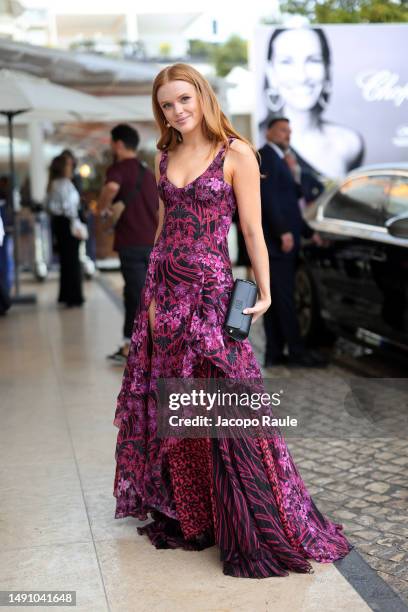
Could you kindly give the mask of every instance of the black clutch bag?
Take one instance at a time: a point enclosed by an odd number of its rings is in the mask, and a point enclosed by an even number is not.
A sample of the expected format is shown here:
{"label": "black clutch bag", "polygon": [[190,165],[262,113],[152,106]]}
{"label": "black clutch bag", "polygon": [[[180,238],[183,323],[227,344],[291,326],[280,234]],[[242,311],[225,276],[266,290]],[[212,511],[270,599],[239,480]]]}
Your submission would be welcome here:
{"label": "black clutch bag", "polygon": [[242,311],[246,308],[253,307],[256,301],[258,291],[257,286],[254,282],[240,279],[236,279],[232,291],[231,298],[223,328],[226,333],[236,340],[242,341],[248,336],[253,315],[251,314],[244,314]]}

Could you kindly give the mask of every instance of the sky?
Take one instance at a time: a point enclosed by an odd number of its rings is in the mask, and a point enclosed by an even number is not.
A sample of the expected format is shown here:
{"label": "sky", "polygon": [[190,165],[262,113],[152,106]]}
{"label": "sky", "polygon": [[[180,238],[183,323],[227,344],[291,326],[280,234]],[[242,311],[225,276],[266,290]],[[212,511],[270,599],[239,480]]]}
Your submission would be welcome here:
{"label": "sky", "polygon": [[[253,0],[242,5],[238,11],[236,2],[232,0],[221,2],[217,0],[170,0],[153,0],[137,8],[137,14],[174,13],[183,12],[187,13],[204,12],[229,25],[231,31],[245,37],[252,31],[255,23],[259,22],[261,17],[271,17],[277,14],[278,0]],[[135,0],[117,0],[113,3],[106,0],[70,0],[68,4],[66,0],[20,0],[21,4],[29,8],[47,8],[58,14],[117,14],[135,11]]]}
{"label": "sky", "polygon": [[[90,14],[94,13],[103,14],[107,14],[131,11],[135,10],[135,0],[115,0],[114,5],[111,1],[105,0],[89,0],[85,3],[81,0],[72,0],[68,3],[64,0],[20,0],[21,4],[27,7],[42,8],[40,7],[53,8],[55,12],[64,14],[75,13]],[[137,13],[153,13],[160,12],[164,13],[179,12],[191,12],[211,10],[217,9],[217,11],[221,10],[220,5],[220,0],[171,0],[151,0],[147,7],[141,6],[137,8]],[[243,18],[247,18],[250,13],[258,12],[267,13],[273,11],[278,4],[277,0],[251,0],[250,9],[245,10],[245,7],[238,11],[242,14]],[[223,3],[224,12],[232,17],[237,13],[236,3],[231,0]]]}

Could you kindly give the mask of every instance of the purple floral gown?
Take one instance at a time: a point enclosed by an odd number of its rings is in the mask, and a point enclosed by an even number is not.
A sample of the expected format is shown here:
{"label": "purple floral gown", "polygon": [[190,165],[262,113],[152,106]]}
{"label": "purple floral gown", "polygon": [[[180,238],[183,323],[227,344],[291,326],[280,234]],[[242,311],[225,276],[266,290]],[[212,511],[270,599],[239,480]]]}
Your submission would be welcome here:
{"label": "purple floral gown", "polygon": [[[222,328],[233,283],[227,237],[236,205],[234,190],[223,178],[223,147],[204,173],[184,187],[178,188],[169,181],[166,173],[168,153],[162,152],[158,189],[165,208],[163,229],[151,253],[147,275],[134,325],[130,350],[118,399],[114,423],[118,430],[116,450],[116,469],[113,494],[116,498],[115,519],[130,516],[143,520],[150,514],[154,521],[137,530],[146,535],[157,548],[182,548],[195,551],[214,544],[219,547],[224,573],[233,576],[259,578],[287,575],[289,570],[306,573],[314,571],[307,558],[326,563],[342,558],[353,548],[342,533],[342,525],[331,522],[319,512],[305,486],[280,431],[273,441],[258,438],[232,439],[183,439],[175,443],[157,437],[156,383],[158,378],[224,377],[234,379],[263,379],[249,340],[238,342],[226,335]],[[153,297],[156,302],[154,340],[149,329],[148,309]]]}

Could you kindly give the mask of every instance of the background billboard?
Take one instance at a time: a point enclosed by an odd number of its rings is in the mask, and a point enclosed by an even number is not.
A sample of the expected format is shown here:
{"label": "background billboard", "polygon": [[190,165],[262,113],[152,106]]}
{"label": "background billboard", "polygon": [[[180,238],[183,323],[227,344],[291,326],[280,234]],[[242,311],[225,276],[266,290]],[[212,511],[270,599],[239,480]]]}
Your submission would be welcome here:
{"label": "background billboard", "polygon": [[256,110],[255,117],[257,145],[261,146],[265,139],[265,125],[268,117],[283,114],[291,120],[293,148],[302,162],[326,177],[339,178],[351,169],[362,164],[408,161],[408,36],[408,25],[354,24],[350,25],[325,25],[314,28],[280,28],[265,25],[257,27],[253,49],[253,64],[256,76]]}

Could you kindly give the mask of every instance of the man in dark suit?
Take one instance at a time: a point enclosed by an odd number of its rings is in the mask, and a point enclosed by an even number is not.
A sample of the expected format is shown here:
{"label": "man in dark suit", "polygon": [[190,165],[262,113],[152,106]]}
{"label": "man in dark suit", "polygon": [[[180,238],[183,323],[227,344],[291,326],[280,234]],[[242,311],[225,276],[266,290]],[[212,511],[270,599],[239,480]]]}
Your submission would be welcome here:
{"label": "man in dark suit", "polygon": [[[300,246],[301,236],[312,238],[319,243],[319,238],[304,221],[299,206],[299,199],[302,195],[301,181],[297,182],[290,166],[284,155],[289,149],[291,129],[287,118],[279,117],[270,120],[266,133],[267,143],[260,149],[261,161],[261,187],[262,221],[265,239],[268,249],[270,264],[272,305],[263,317],[266,337],[265,367],[283,363],[308,367],[319,367],[326,363],[318,354],[306,350],[301,339],[294,300],[296,261]],[[282,354],[286,343],[289,354],[287,358]]]}

